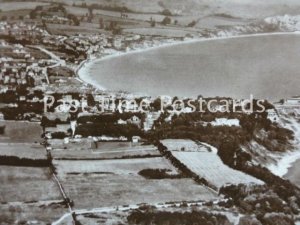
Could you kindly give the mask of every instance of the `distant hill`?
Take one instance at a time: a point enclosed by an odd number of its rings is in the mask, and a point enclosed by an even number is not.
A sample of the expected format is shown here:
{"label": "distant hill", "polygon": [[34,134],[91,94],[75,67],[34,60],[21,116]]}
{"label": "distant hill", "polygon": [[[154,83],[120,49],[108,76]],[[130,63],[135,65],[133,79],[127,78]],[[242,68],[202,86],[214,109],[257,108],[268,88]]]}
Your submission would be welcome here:
{"label": "distant hill", "polygon": [[[234,17],[260,19],[271,16],[287,14],[293,15],[300,14],[300,1],[296,0],[270,0],[266,1],[256,0],[150,0],[152,1],[146,0],[35,0],[31,0],[31,2],[54,2],[64,3],[69,5],[86,3],[87,5],[96,4],[114,6],[124,6],[136,12],[153,13],[161,12],[166,9],[170,10],[174,14],[191,15],[203,17],[215,14],[222,14]],[[26,0],[20,1],[4,0],[0,0],[0,4],[4,2],[4,4],[16,2],[30,2]],[[1,5],[0,9],[2,9]]]}

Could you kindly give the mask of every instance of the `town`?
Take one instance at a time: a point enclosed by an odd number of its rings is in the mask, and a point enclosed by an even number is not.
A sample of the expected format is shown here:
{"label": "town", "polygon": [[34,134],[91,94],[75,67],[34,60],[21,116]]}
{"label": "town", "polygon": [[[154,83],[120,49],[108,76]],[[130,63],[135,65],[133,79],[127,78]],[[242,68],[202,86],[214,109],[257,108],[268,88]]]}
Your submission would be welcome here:
{"label": "town", "polygon": [[[92,60],[153,48],[209,38],[221,38],[230,35],[239,35],[277,31],[281,27],[266,22],[235,27],[223,27],[216,29],[201,29],[196,27],[197,21],[191,17],[175,19],[181,12],[167,9],[155,14],[140,14],[125,6],[93,4],[75,1],[70,4],[39,1],[25,3],[35,3],[19,14],[6,14],[1,6],[9,3],[0,1],[0,182],[0,224],[202,224],[253,224],[262,225],[281,224],[297,224],[300,218],[300,188],[283,176],[277,167],[286,155],[300,158],[297,151],[300,141],[300,97],[296,96],[272,102],[264,99],[237,99],[230,97],[195,96],[191,97],[142,94],[103,89],[84,81],[79,74]],[[138,32],[134,33],[124,32],[125,26],[153,28],[173,29],[174,34],[168,35]]]}

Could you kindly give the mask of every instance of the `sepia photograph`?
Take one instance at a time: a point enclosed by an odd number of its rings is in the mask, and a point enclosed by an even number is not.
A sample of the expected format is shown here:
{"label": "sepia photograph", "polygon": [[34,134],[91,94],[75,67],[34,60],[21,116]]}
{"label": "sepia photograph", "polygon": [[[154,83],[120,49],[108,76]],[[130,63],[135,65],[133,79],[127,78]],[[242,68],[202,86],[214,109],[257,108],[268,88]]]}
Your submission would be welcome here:
{"label": "sepia photograph", "polygon": [[34,0],[0,0],[0,225],[300,225],[300,0]]}

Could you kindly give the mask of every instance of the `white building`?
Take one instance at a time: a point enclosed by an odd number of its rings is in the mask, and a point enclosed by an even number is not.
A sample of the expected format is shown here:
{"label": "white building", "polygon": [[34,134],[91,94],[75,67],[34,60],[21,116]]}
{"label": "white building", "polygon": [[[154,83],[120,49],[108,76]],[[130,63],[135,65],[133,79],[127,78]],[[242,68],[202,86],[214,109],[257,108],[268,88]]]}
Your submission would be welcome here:
{"label": "white building", "polygon": [[120,119],[117,121],[117,124],[122,125],[126,125],[127,123],[127,121]]}
{"label": "white building", "polygon": [[213,120],[211,123],[212,126],[240,126],[240,121],[238,119],[234,119],[220,118],[216,118],[214,122]]}
{"label": "white building", "polygon": [[4,114],[0,112],[0,120],[4,120]]}
{"label": "white building", "polygon": [[279,120],[279,118],[275,110],[274,109],[270,109],[266,111],[268,113],[267,118],[273,122],[278,122]]}
{"label": "white building", "polygon": [[133,144],[134,143],[138,143],[141,139],[141,137],[137,136],[133,136],[132,139]]}
{"label": "white building", "polygon": [[286,99],[285,104],[288,105],[300,105],[300,97],[294,97]]}

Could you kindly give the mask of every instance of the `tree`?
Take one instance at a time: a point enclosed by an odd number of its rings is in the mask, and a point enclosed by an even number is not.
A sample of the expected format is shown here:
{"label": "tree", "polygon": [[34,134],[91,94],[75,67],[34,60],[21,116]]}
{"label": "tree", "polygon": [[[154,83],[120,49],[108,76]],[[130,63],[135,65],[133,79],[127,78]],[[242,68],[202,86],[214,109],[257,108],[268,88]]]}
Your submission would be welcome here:
{"label": "tree", "polygon": [[196,25],[196,21],[195,20],[193,21],[186,26],[190,27],[194,27]]}
{"label": "tree", "polygon": [[172,14],[170,10],[169,9],[165,9],[162,11],[162,15],[168,16],[172,16]]}
{"label": "tree", "polygon": [[164,18],[161,23],[164,25],[172,24],[171,23],[171,18],[167,16],[167,17]]}
{"label": "tree", "polygon": [[70,20],[72,20],[72,21],[75,26],[79,26],[80,25],[80,21],[79,20],[76,16],[72,14],[68,14],[67,18]]}
{"label": "tree", "polygon": [[1,21],[6,21],[8,19],[6,15],[4,15],[1,17]]}
{"label": "tree", "polygon": [[93,18],[93,7],[90,6],[88,7],[89,15],[91,18],[92,20]]}
{"label": "tree", "polygon": [[79,20],[75,15],[72,19],[75,26],[79,26],[80,25],[80,21]]}
{"label": "tree", "polygon": [[99,18],[99,27],[100,29],[104,29],[104,23],[103,18]]}
{"label": "tree", "polygon": [[36,6],[35,11],[39,11],[43,10],[43,6]]}
{"label": "tree", "polygon": [[24,16],[20,15],[19,18],[19,20],[23,20],[24,18]]}
{"label": "tree", "polygon": [[30,19],[36,19],[37,15],[37,14],[36,10],[32,10],[29,15],[30,17]]}
{"label": "tree", "polygon": [[156,22],[157,21],[153,20],[151,22],[151,27],[155,27],[156,26]]}

